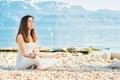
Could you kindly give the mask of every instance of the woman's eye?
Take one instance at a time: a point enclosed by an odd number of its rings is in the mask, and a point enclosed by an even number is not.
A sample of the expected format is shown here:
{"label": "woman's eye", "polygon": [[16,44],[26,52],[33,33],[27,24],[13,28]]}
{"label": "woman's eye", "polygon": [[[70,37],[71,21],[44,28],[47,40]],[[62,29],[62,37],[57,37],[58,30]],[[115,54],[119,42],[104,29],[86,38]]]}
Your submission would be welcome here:
{"label": "woman's eye", "polygon": [[30,23],[31,23],[31,21],[27,21]]}

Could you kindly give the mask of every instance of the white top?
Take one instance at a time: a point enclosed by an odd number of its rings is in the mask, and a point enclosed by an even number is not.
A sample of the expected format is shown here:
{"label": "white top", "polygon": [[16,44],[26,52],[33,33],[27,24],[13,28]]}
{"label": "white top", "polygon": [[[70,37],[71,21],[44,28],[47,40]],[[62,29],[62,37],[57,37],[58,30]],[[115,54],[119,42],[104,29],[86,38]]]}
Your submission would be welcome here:
{"label": "white top", "polygon": [[[25,43],[26,51],[27,54],[33,53],[34,48],[36,44],[37,43]],[[22,54],[22,52],[19,47],[18,51],[18,55],[19,57],[17,58],[23,59],[21,58],[25,58]]]}
{"label": "white top", "polygon": [[[16,69],[25,69],[30,67],[34,65],[40,65],[43,69],[48,68],[54,65],[57,61],[57,59],[55,58],[41,58],[38,56],[37,55],[34,59],[30,58],[27,58],[22,55],[22,50],[21,52],[20,47],[18,53],[16,60]],[[27,54],[33,53],[34,48],[36,44],[37,43],[25,43],[26,51]]]}

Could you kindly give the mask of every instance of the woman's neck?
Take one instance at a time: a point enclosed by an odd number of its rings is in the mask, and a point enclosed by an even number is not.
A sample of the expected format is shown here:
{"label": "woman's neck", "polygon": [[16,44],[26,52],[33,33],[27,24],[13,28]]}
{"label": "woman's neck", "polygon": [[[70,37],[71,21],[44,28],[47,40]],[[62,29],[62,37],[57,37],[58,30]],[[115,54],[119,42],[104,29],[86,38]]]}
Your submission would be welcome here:
{"label": "woman's neck", "polygon": [[28,30],[28,35],[30,35],[31,31],[32,30]]}
{"label": "woman's neck", "polygon": [[33,40],[31,34],[31,30],[28,30],[28,37],[27,35],[29,42],[33,42]]}

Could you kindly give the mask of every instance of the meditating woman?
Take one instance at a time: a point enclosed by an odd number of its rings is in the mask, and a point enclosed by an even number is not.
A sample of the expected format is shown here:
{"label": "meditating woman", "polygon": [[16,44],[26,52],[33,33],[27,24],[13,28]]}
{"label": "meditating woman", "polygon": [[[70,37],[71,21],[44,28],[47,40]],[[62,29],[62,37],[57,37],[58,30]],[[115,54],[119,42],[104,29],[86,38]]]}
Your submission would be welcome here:
{"label": "meditating woman", "polygon": [[25,69],[33,67],[33,68],[40,69],[45,70],[43,69],[48,69],[54,65],[57,61],[57,58],[61,57],[61,54],[56,53],[52,54],[48,54],[41,52],[39,52],[39,49],[37,43],[37,38],[34,28],[34,20],[33,16],[27,15],[25,16],[24,16],[21,20],[18,32],[16,37],[16,41],[18,45],[19,49],[16,60],[16,69]]}

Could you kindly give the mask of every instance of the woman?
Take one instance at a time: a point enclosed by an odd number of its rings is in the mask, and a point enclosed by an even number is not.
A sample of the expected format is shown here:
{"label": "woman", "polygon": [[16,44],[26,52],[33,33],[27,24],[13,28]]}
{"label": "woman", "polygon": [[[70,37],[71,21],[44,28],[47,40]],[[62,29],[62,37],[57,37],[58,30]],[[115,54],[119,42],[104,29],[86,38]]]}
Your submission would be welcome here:
{"label": "woman", "polygon": [[16,41],[19,47],[19,49],[16,62],[16,69],[25,69],[33,67],[37,69],[48,69],[52,66],[57,62],[57,59],[55,59],[61,57],[61,54],[47,54],[40,52],[39,53],[39,49],[36,43],[37,42],[37,38],[34,30],[34,18],[32,16],[28,15],[27,15],[25,16],[21,19],[21,20],[19,28],[19,30],[16,37]]}

